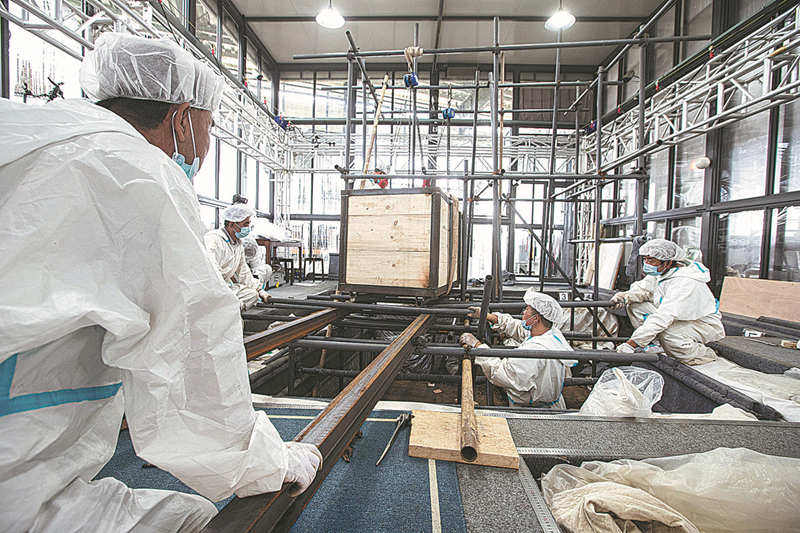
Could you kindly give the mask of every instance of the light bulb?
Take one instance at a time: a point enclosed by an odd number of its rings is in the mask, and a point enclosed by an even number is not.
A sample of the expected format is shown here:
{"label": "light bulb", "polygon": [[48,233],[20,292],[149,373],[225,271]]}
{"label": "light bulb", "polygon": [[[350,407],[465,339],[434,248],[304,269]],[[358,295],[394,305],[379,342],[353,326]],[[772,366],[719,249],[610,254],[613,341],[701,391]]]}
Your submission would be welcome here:
{"label": "light bulb", "polygon": [[332,7],[330,0],[329,2],[329,6],[321,10],[316,17],[316,22],[323,27],[331,29],[336,29],[342,27],[344,24],[344,19],[338,11]]}
{"label": "light bulb", "polygon": [[550,17],[545,23],[545,29],[552,31],[558,31],[570,28],[575,22],[575,17],[570,13],[563,10],[559,10]]}

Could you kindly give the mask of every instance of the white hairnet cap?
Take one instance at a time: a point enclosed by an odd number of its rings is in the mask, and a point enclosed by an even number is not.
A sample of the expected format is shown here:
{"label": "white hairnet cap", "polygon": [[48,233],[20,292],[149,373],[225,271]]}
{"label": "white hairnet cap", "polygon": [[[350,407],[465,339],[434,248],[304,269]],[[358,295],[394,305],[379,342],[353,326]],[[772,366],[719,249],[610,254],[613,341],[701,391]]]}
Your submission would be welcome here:
{"label": "white hairnet cap", "polygon": [[528,288],[523,297],[524,302],[531,307],[538,313],[557,327],[561,327],[565,321],[566,316],[563,309],[557,301],[549,295],[538,292],[532,288]]}
{"label": "white hairnet cap", "polygon": [[166,39],[150,39],[121,33],[105,32],[96,39],[94,51],[88,51],[80,67],[80,86],[90,98],[97,101],[121,97],[178,104],[189,102],[192,107],[214,112],[218,106],[223,86],[223,78],[173,41]]}
{"label": "white hairnet cap", "polygon": [[249,217],[255,217],[256,214],[254,210],[245,206],[245,204],[234,204],[225,209],[222,213],[222,219],[225,221],[240,222]]}
{"label": "white hairnet cap", "polygon": [[686,253],[683,248],[671,241],[664,239],[653,239],[644,243],[639,250],[639,255],[651,257],[663,261],[671,260],[684,263],[688,261]]}

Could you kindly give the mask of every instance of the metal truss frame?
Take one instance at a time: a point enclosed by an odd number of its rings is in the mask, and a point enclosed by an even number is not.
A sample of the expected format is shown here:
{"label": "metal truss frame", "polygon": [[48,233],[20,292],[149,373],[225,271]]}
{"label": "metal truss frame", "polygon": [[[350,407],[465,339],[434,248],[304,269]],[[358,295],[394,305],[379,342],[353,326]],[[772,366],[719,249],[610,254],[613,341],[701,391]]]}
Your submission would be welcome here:
{"label": "metal truss frame", "polygon": [[[795,7],[774,18],[746,37],[723,50],[716,50],[713,46],[708,49],[709,58],[704,64],[663,88],[655,81],[655,91],[645,106],[645,137],[641,142],[638,130],[639,118],[639,107],[635,106],[629,111],[602,125],[600,133],[602,157],[600,168],[601,172],[609,172],[644,155],[648,155],[743,119],[800,97],[800,58],[797,49],[800,44],[800,8]],[[581,151],[582,157],[581,168],[588,171],[597,170],[595,147],[597,131],[582,138]]]}
{"label": "metal truss frame", "polygon": [[288,170],[287,146],[294,133],[285,131],[275,123],[269,110],[223,69],[218,60],[193,37],[179,20],[165,10],[157,0],[142,2],[119,0],[85,0],[90,9],[81,10],[66,0],[8,0],[23,10],[21,18],[0,4],[0,17],[28,31],[77,60],[81,60],[84,49],[92,50],[94,40],[99,33],[112,30],[142,36],[173,39],[224,77],[225,85],[220,108],[215,118],[216,126],[211,133],[216,137],[237,148],[277,173],[283,173]]}

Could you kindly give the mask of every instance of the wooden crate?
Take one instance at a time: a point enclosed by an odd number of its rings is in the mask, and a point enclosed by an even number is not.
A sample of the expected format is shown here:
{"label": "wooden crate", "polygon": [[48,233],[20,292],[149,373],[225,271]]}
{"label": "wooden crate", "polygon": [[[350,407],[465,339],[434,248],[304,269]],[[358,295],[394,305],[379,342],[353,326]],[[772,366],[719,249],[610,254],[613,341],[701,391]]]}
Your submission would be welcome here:
{"label": "wooden crate", "polygon": [[432,298],[448,293],[457,280],[460,251],[460,218],[458,201],[435,187],[428,188],[352,190],[342,190],[339,286],[341,290],[360,293],[404,295]]}

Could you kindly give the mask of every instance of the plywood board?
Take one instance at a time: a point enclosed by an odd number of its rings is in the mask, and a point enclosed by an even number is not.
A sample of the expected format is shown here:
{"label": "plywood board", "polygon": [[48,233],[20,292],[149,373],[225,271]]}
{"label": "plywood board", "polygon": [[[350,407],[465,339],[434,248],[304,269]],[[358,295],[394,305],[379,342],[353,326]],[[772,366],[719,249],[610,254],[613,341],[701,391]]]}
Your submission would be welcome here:
{"label": "plywood board", "polygon": [[793,321],[800,321],[800,282],[791,282],[733,277],[724,277],[720,300],[720,311],[755,318],[763,316]]}
{"label": "plywood board", "polygon": [[402,215],[431,215],[431,194],[375,194],[377,195],[360,196],[356,195],[348,197],[348,216],[395,214]]}
{"label": "plywood board", "polygon": [[429,252],[430,246],[430,215],[385,214],[369,216],[348,216],[348,250],[362,250],[385,251],[397,254],[409,251]]}
{"label": "plywood board", "polygon": [[[624,250],[624,243],[601,243],[600,248],[599,261],[600,265],[599,278],[599,288],[608,289],[614,289],[619,269],[620,262],[622,258]],[[584,285],[594,285],[594,252],[590,251],[590,263],[584,278]]]}
{"label": "plywood board", "polygon": [[378,251],[364,251],[347,249],[346,283],[395,287],[428,288],[430,265],[430,260],[428,252],[404,252],[396,254],[389,254]]}
{"label": "plywood board", "polygon": [[409,444],[409,456],[416,457],[514,469],[519,469],[519,457],[506,420],[498,417],[477,416],[479,439],[478,457],[475,461],[469,462],[462,459],[460,452],[459,432],[460,424],[460,414],[417,410],[412,410],[413,416]]}

